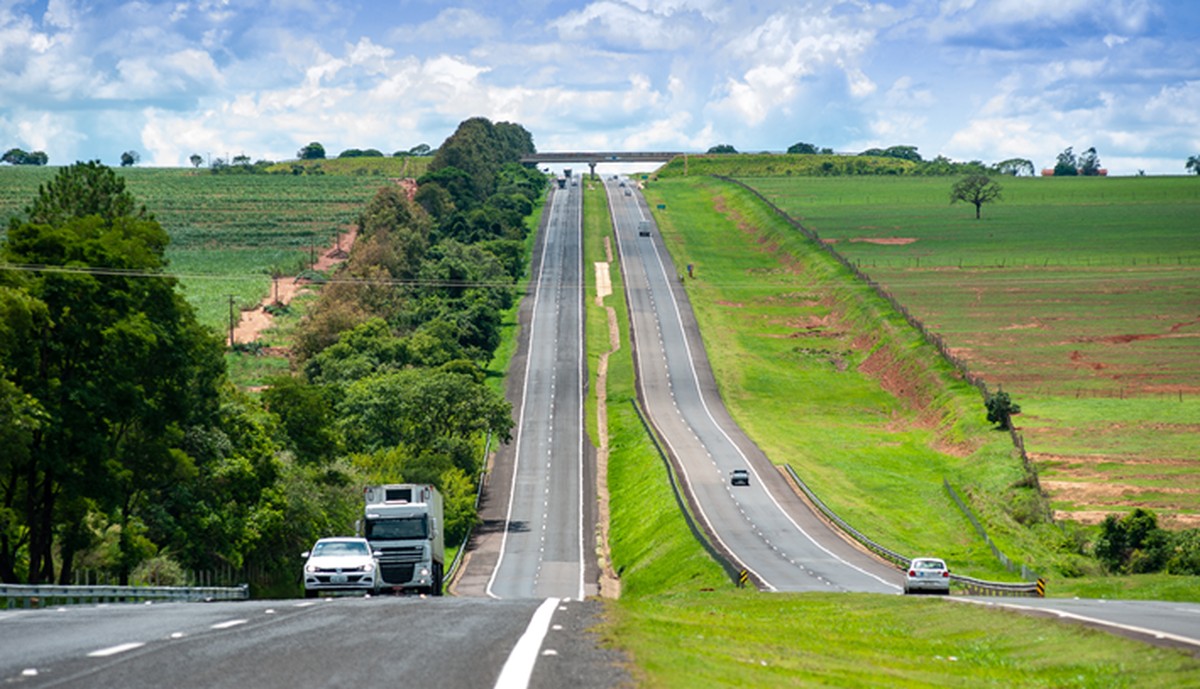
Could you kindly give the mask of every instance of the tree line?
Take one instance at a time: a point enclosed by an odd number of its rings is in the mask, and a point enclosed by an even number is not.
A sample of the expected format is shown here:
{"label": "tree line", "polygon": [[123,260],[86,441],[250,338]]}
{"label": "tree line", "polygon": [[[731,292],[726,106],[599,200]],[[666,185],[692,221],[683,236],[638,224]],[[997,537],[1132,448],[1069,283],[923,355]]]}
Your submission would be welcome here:
{"label": "tree line", "polygon": [[485,384],[484,368],[499,344],[500,313],[517,299],[513,287],[524,266],[525,220],[545,186],[544,176],[515,163],[533,149],[532,138],[517,124],[465,121],[443,146],[412,202],[395,186],[384,187],[360,214],[360,240],[300,328],[296,375],[277,377],[259,399],[241,392],[228,380],[220,336],[198,324],[164,258],[169,238],[152,214],[126,190],[121,176],[95,161],[64,167],[9,227],[0,260],[22,270],[0,270],[0,482],[0,581],[69,583],[77,567],[104,570],[123,582],[136,581],[147,571],[165,572],[251,566],[269,572],[268,591],[285,592],[295,585],[299,553],[319,536],[348,534],[361,506],[361,486],[368,481],[432,481],[447,495],[447,537],[460,537],[474,520],[473,498],[485,437],[506,440],[513,424],[509,403]]}

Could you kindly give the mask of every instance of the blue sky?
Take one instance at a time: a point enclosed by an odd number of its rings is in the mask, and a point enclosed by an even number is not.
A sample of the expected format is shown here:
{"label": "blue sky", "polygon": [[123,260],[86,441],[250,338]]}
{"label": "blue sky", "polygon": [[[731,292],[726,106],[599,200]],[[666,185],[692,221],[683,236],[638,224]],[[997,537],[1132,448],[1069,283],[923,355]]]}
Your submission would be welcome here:
{"label": "blue sky", "polygon": [[741,151],[782,150],[799,140],[840,151],[914,144],[923,156],[992,162],[1019,156],[1045,168],[1069,145],[1078,153],[1093,145],[1111,174],[1184,174],[1186,158],[1200,153],[1200,3],[1195,0],[770,0],[427,1],[421,0],[227,0],[114,2],[109,0],[0,0],[0,149],[43,150],[54,165],[95,158],[116,165],[123,150],[137,150],[143,165],[186,165],[189,155],[289,159],[307,142],[320,141],[332,156],[346,148],[376,148],[387,153],[425,143],[435,147],[471,115],[523,124],[540,150],[702,150],[729,143]]}

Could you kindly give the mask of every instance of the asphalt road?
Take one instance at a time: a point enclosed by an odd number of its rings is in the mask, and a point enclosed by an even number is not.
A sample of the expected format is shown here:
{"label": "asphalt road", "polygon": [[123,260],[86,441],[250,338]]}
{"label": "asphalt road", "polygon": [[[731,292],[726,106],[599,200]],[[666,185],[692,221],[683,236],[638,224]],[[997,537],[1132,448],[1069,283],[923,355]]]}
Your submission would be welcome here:
{"label": "asphalt road", "polygon": [[84,606],[0,612],[0,684],[29,687],[136,688],[146,687],[179,689],[244,686],[262,689],[304,687],[527,687],[610,687],[619,683],[618,671],[604,654],[596,652],[589,631],[595,603],[551,601],[544,627],[536,630],[533,653],[516,653],[518,642],[529,630],[540,600],[428,599],[413,596],[207,603],[173,603]]}
{"label": "asphalt road", "polygon": [[484,526],[472,540],[470,557],[452,591],[461,596],[484,595],[501,599],[554,597],[579,600],[596,591],[597,572],[593,552],[594,457],[583,427],[585,376],[582,258],[582,190],[576,185],[552,191],[535,251],[526,312],[522,314],[520,353],[513,364],[508,395],[514,406],[516,425],[513,443],[498,452],[481,509]]}

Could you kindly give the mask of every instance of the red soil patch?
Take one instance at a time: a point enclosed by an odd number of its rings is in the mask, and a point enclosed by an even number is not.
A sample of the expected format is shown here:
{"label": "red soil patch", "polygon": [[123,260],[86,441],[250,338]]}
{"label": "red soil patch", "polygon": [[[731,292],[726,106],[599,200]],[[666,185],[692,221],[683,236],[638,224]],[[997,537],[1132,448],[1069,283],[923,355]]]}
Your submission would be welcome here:
{"label": "red soil patch", "polygon": [[889,237],[891,238],[852,238],[848,240],[852,243],[865,243],[881,245],[907,245],[919,241],[915,238]]}
{"label": "red soil patch", "polygon": [[[256,341],[262,333],[273,325],[274,318],[265,308],[274,305],[287,305],[300,293],[305,289],[307,283],[296,276],[286,276],[274,280],[271,292],[255,308],[241,311],[241,318],[234,330],[233,338],[235,342],[246,343]],[[330,247],[319,256],[313,268],[319,271],[327,270],[346,260],[349,255],[348,251],[357,238],[357,227],[352,227],[345,233],[339,236]],[[285,348],[267,347],[261,353],[270,356],[287,356],[289,352]]]}

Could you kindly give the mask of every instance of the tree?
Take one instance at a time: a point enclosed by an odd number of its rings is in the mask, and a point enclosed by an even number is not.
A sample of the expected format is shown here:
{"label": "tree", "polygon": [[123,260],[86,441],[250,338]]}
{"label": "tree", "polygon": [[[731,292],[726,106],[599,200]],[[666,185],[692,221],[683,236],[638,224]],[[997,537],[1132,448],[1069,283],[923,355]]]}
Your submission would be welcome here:
{"label": "tree", "polygon": [[123,152],[120,157],[120,163],[121,167],[131,167],[137,164],[140,160],[140,154],[134,150],[128,150],[130,151]]}
{"label": "tree", "polygon": [[1193,155],[1188,158],[1185,169],[1198,175],[1200,175],[1200,155]]}
{"label": "tree", "polygon": [[202,164],[203,160],[202,156],[194,153],[189,157],[189,161],[193,164],[194,168],[198,168]]}
{"label": "tree", "polygon": [[787,154],[823,154],[828,155],[833,153],[832,149],[827,147],[819,148],[812,143],[798,142],[788,147]]}
{"label": "tree", "polygon": [[13,148],[5,152],[0,161],[14,165],[28,165],[39,166],[48,164],[48,155],[41,151],[27,152],[19,148]]}
{"label": "tree", "polygon": [[1031,160],[1020,158],[1013,158],[997,163],[994,167],[995,171],[1000,174],[1015,176],[1019,176],[1023,174],[1027,176],[1033,176],[1035,171],[1034,165]]}
{"label": "tree", "polygon": [[1078,157],[1079,169],[1079,174],[1083,176],[1099,176],[1101,167],[1099,158],[1095,148],[1090,147]]}
{"label": "tree", "polygon": [[951,204],[960,201],[968,202],[974,205],[976,210],[976,219],[980,218],[982,205],[1001,198],[1001,186],[986,176],[975,174],[962,179],[954,185],[950,194]]}
{"label": "tree", "polygon": [[1068,147],[1057,156],[1055,168],[1054,169],[1054,176],[1074,176],[1078,175],[1078,163],[1072,147]]}
{"label": "tree", "polygon": [[719,144],[711,147],[707,150],[707,154],[734,154],[739,153],[734,146],[727,144]]}
{"label": "tree", "polygon": [[987,421],[999,425],[1000,430],[1008,430],[1012,429],[1011,416],[1021,413],[1020,406],[1012,402],[1010,396],[1002,390],[988,396],[985,405],[987,412]]}
{"label": "tree", "polygon": [[326,153],[323,145],[318,142],[312,142],[297,151],[297,157],[302,160],[326,159]]}
{"label": "tree", "polygon": [[97,510],[120,532],[118,570],[124,579],[147,542],[140,533],[139,511],[153,503],[152,493],[193,473],[191,458],[180,449],[187,427],[209,417],[216,410],[217,382],[225,372],[219,339],[197,323],[192,308],[176,289],[176,279],[160,274],[165,266],[166,232],[124,189],[123,181],[108,168],[92,161],[62,169],[54,180],[40,188],[24,222],[11,221],[0,260],[18,264],[66,266],[75,270],[0,276],[0,283],[24,295],[25,307],[4,309],[5,327],[21,329],[29,337],[1,349],[0,372],[39,412],[40,426],[17,456],[15,470],[0,479],[0,494],[25,496],[16,518],[26,534],[24,545],[0,538],[0,572],[9,577],[22,557],[29,582],[54,580],[57,559],[60,581],[68,581],[76,553],[88,544],[86,515]]}

